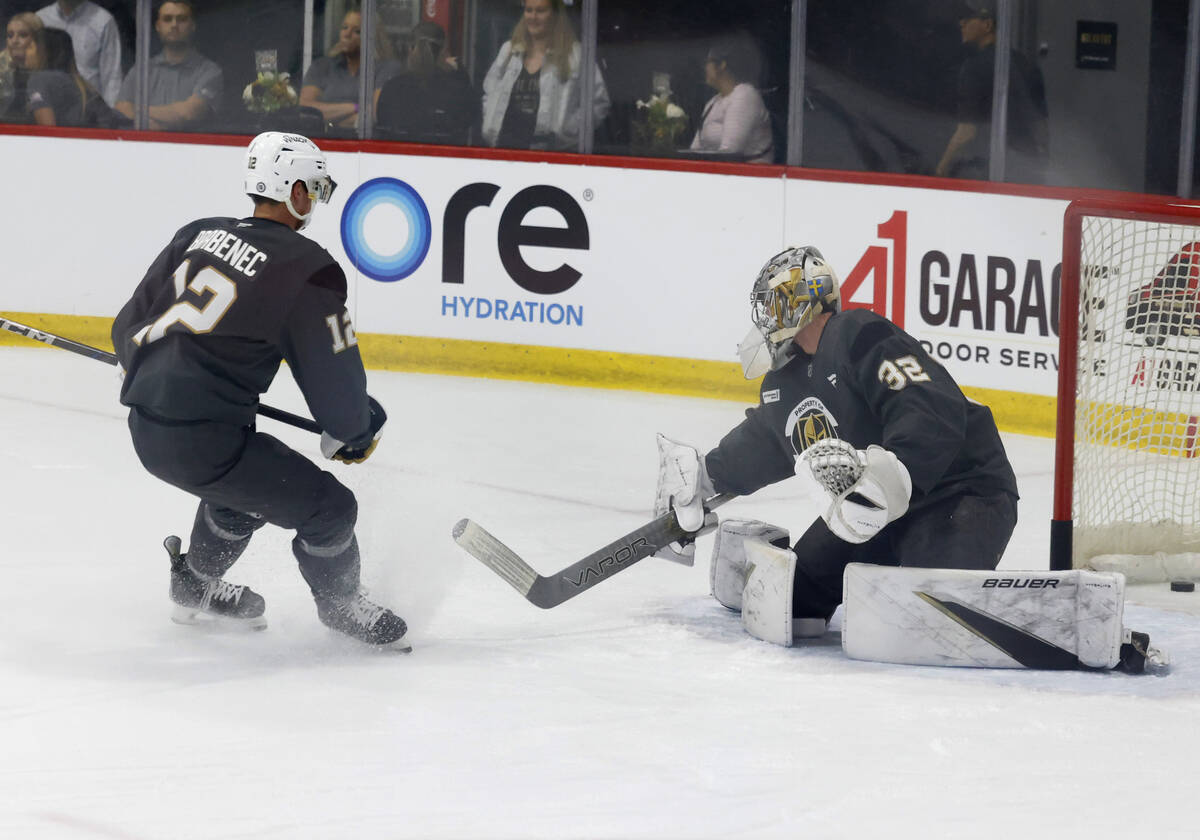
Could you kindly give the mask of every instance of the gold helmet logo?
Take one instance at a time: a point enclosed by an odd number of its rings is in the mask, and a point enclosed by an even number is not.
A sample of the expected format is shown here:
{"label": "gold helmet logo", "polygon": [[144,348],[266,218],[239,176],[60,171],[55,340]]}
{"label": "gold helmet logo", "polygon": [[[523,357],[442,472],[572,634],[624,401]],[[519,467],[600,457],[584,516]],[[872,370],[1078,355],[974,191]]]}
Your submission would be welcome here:
{"label": "gold helmet logo", "polygon": [[793,429],[792,442],[797,454],[802,452],[817,441],[835,437],[831,429],[828,418],[822,413],[814,413],[800,418]]}

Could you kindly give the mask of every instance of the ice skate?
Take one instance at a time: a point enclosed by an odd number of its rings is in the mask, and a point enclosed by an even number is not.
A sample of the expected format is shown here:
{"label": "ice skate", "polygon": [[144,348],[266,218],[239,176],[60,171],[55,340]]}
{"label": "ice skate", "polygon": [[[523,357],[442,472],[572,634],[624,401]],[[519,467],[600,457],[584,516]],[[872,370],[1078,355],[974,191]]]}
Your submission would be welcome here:
{"label": "ice skate", "polygon": [[171,560],[170,598],[175,605],[171,618],[176,623],[193,625],[210,623],[244,630],[260,630],[266,628],[265,599],[246,586],[232,584],[220,578],[211,578],[198,574],[188,566],[185,554],[180,553],[181,541],[179,537],[172,535],[163,540]]}
{"label": "ice skate", "polygon": [[320,621],[330,628],[378,648],[407,652],[411,652],[411,646],[404,637],[408,627],[403,620],[391,611],[371,601],[364,590],[360,589],[353,594],[341,599],[317,597],[316,604]]}

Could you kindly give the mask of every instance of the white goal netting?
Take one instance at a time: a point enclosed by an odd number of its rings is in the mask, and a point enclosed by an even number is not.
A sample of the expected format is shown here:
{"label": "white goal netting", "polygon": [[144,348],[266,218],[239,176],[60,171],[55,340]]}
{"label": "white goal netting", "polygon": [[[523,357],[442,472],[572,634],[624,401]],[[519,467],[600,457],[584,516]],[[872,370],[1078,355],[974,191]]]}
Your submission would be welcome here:
{"label": "white goal netting", "polygon": [[1073,487],[1073,565],[1121,570],[1132,580],[1193,577],[1200,573],[1200,296],[1200,224],[1175,224],[1089,216],[1082,220]]}

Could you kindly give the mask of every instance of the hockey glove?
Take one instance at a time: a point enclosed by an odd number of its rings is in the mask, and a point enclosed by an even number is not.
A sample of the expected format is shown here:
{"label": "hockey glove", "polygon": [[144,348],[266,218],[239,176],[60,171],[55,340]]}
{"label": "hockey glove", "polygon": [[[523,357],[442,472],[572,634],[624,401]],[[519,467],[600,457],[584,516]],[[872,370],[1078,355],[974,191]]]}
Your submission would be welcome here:
{"label": "hockey glove", "polygon": [[855,449],[851,444],[836,438],[817,442],[807,448],[797,463],[797,471],[805,464],[830,499],[830,504],[822,514],[823,519],[834,534],[845,541],[858,544],[871,539],[885,526],[907,512],[912,489],[910,476],[904,464],[891,452],[873,444],[864,451]]}
{"label": "hockey glove", "polygon": [[322,433],[321,442],[321,451],[326,458],[340,461],[347,464],[364,462],[374,451],[382,435],[382,429],[388,417],[382,406],[372,397],[368,396],[370,415],[370,424],[368,433],[353,441],[343,443],[327,433]]}
{"label": "hockey glove", "polygon": [[653,513],[656,518],[670,511],[674,512],[681,527],[686,531],[696,533],[690,538],[663,548],[654,556],[691,566],[694,562],[694,538],[706,524],[705,499],[716,493],[707,474],[703,458],[694,447],[678,443],[659,434],[657,440],[659,455],[659,474]]}

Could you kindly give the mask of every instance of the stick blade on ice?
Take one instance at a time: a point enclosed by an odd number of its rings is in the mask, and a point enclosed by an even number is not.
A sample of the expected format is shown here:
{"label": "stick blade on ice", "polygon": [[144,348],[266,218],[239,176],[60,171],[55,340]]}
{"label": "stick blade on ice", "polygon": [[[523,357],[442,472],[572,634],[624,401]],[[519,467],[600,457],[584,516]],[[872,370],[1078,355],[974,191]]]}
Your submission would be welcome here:
{"label": "stick blade on ice", "polygon": [[463,518],[452,529],[452,535],[456,543],[506,581],[523,596],[527,598],[538,576],[537,572],[505,545],[486,530],[471,520]]}

